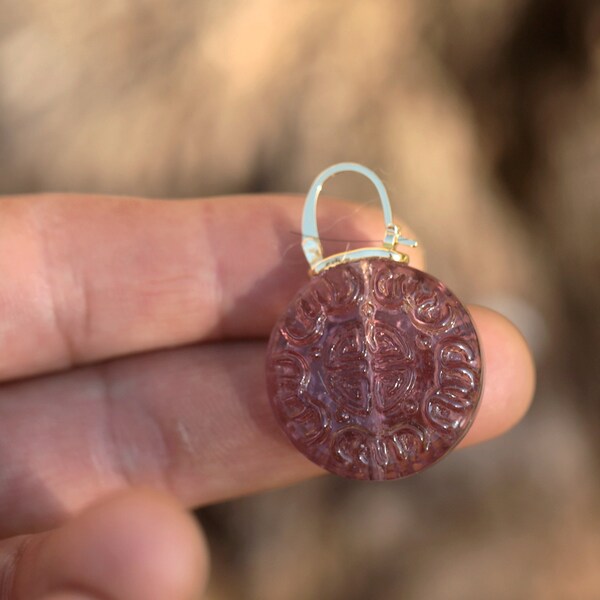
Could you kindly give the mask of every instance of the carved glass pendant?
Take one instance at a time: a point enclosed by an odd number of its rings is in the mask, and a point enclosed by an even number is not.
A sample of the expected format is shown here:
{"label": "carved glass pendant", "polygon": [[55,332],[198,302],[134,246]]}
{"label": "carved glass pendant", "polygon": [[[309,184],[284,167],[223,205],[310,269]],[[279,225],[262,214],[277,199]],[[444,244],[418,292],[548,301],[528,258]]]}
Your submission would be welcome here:
{"label": "carved glass pendant", "polygon": [[[278,422],[297,449],[315,463],[340,476],[366,480],[390,480],[414,474],[438,461],[459,443],[474,420],[482,389],[482,361],[477,333],[467,309],[445,285],[432,276],[408,265],[408,256],[396,250],[397,243],[415,247],[416,242],[402,237],[393,223],[388,195],[380,179],[369,169],[351,162],[330,167],[316,178],[307,196],[302,223],[303,249],[311,268],[311,279],[296,295],[273,329],[267,352],[267,381],[270,400]],[[368,177],[377,188],[385,216],[386,234],[381,248],[364,248],[323,258],[316,223],[316,202],[325,181],[334,174],[350,170]]]}

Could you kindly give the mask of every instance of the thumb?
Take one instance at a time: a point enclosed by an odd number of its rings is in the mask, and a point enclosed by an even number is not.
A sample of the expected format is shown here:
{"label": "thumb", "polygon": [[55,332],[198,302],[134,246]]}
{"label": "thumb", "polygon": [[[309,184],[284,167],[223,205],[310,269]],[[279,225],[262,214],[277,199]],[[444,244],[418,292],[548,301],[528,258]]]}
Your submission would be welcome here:
{"label": "thumb", "polygon": [[[208,556],[204,539],[193,519],[173,499],[145,490],[118,493],[90,507],[64,526],[51,532],[23,538],[15,551],[15,540],[9,540],[8,545],[13,547],[14,560],[1,560],[4,565],[14,565],[8,579],[12,579],[10,600],[20,598],[47,600],[186,600],[198,596],[206,581],[208,566]],[[7,580],[4,573],[0,573],[0,579]]]}

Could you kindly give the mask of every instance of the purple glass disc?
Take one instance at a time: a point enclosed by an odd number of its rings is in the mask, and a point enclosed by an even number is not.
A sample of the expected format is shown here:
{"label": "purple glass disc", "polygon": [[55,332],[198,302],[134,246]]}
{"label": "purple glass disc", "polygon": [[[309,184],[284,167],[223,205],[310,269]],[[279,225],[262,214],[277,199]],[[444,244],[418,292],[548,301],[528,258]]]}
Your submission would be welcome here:
{"label": "purple glass disc", "polygon": [[365,259],[332,267],[313,277],[297,294],[273,329],[267,353],[267,384],[272,406],[278,421],[294,445],[313,462],[338,475],[358,479],[384,480],[404,477],[422,470],[439,460],[462,439],[474,419],[482,388],[482,364],[478,338],[468,311],[448,288],[434,277],[404,264],[384,259]]}

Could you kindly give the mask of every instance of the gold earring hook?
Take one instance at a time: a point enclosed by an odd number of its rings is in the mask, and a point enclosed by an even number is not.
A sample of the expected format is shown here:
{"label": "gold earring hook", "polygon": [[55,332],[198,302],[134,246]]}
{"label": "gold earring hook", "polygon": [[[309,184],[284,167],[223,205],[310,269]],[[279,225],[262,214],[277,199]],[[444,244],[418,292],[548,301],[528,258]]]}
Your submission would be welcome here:
{"label": "gold earring hook", "polygon": [[[401,244],[411,247],[417,247],[417,242],[401,236],[399,228],[393,223],[391,206],[387,192],[380,178],[371,170],[357,163],[346,162],[333,165],[321,172],[314,181],[306,197],[302,221],[302,247],[312,273],[315,274],[340,263],[374,257],[391,259],[397,262],[409,263],[409,258],[407,254],[396,251],[396,245]],[[368,178],[374,185],[378,193],[383,212],[385,228],[385,235],[381,247],[361,248],[340,253],[324,258],[317,225],[317,202],[326,180],[335,175],[343,172],[355,172]]]}

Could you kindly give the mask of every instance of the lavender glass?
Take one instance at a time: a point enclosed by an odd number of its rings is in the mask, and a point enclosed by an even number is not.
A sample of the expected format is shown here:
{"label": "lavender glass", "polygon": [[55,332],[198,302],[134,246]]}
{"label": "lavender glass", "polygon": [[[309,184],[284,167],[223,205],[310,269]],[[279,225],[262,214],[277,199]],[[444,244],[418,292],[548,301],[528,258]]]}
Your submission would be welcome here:
{"label": "lavender glass", "polygon": [[267,384],[272,407],[279,423],[297,449],[316,464],[340,476],[366,480],[390,480],[414,474],[437,462],[459,443],[473,422],[482,389],[482,363],[478,338],[468,311],[448,288],[434,277],[402,263],[383,258],[367,258],[332,266],[314,276],[292,301],[273,329],[267,354]]}

